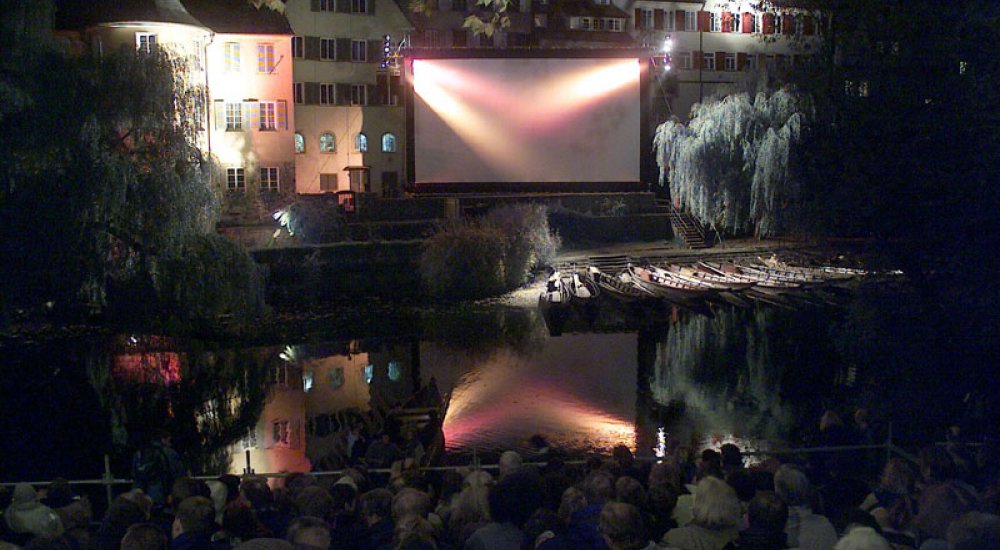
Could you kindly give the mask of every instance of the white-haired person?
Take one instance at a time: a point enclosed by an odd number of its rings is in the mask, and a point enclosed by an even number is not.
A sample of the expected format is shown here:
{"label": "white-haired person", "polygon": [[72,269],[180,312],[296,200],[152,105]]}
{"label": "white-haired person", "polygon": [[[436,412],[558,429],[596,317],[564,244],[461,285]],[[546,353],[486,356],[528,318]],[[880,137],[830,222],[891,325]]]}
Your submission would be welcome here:
{"label": "white-haired person", "polygon": [[667,547],[685,550],[720,550],[737,538],[742,521],[742,510],[734,489],[718,478],[706,477],[697,483],[692,506],[692,521],[686,526],[672,529],[664,535],[663,542]]}
{"label": "white-haired person", "polygon": [[834,550],[892,550],[892,546],[876,530],[871,527],[865,526],[855,526],[848,531],[836,544]]}
{"label": "white-haired person", "polygon": [[794,466],[782,465],[774,475],[775,494],[789,507],[788,522],[785,530],[789,547],[805,550],[832,550],[837,543],[837,534],[831,522],[824,516],[813,513],[811,506],[812,490],[810,482],[804,472]]}

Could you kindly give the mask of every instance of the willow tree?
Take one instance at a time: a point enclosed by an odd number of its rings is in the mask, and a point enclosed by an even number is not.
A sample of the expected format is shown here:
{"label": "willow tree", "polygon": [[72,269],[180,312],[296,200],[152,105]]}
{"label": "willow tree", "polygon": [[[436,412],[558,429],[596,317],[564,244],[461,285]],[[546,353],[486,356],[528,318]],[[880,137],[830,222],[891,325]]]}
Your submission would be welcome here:
{"label": "willow tree", "polygon": [[800,182],[796,164],[802,133],[811,118],[811,105],[808,98],[783,88],[771,94],[760,92],[752,100],[749,94],[741,93],[694,106],[692,121],[687,126],[673,119],[658,126],[654,139],[661,185],[668,183],[671,195],[675,202],[718,231],[731,234],[752,233],[759,236],[771,236],[788,226],[794,219]]}

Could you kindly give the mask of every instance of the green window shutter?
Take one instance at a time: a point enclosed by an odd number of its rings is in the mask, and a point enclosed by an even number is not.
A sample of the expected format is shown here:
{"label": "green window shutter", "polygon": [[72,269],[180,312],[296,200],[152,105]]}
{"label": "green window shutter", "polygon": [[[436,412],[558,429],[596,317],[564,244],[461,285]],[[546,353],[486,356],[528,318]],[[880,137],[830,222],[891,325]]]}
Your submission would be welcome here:
{"label": "green window shutter", "polygon": [[216,100],[213,102],[214,106],[214,112],[215,128],[218,130],[226,130],[226,108],[224,100]]}
{"label": "green window shutter", "polygon": [[304,44],[305,48],[304,55],[305,59],[316,60],[320,59],[320,37],[306,36],[304,39]]}
{"label": "green window shutter", "polygon": [[376,86],[369,83],[366,87],[366,98],[369,105],[380,105],[381,103],[380,99],[377,94]]}
{"label": "green window shutter", "polygon": [[369,40],[368,43],[367,61],[370,63],[380,63],[383,59],[384,55],[383,48],[384,41],[380,40]]}
{"label": "green window shutter", "polygon": [[259,129],[260,125],[259,120],[259,104],[255,101],[243,101],[243,111],[245,119],[244,128]]}
{"label": "green window shutter", "polygon": [[348,62],[351,61],[351,39],[345,38],[338,38],[335,40],[336,46],[336,61],[344,61]]}
{"label": "green window shutter", "polygon": [[352,0],[336,0],[336,11],[342,13],[351,13],[352,7]]}
{"label": "green window shutter", "polygon": [[311,0],[311,11],[316,12],[320,11],[320,0]]}
{"label": "green window shutter", "polygon": [[276,127],[279,129],[288,129],[288,117],[287,100],[278,100],[275,107],[276,113]]}
{"label": "green window shutter", "polygon": [[311,105],[318,105],[320,96],[319,91],[319,83],[313,82],[304,82],[304,103]]}
{"label": "green window shutter", "polygon": [[336,99],[338,105],[350,105],[351,99],[351,92],[352,92],[350,84],[336,84]]}
{"label": "green window shutter", "polygon": [[366,13],[369,15],[374,15],[375,13],[375,6],[376,0],[367,0],[366,5]]}

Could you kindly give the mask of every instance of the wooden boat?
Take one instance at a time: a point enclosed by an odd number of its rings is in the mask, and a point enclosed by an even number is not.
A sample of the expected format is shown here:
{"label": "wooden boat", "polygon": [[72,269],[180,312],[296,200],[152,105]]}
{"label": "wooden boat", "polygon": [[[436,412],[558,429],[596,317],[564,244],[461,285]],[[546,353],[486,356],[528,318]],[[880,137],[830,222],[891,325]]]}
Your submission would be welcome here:
{"label": "wooden boat", "polygon": [[776,256],[772,256],[768,258],[758,258],[761,264],[773,269],[793,273],[800,273],[817,277],[836,278],[850,278],[868,275],[868,271],[861,269],[827,266],[812,267],[794,266],[781,261]]}
{"label": "wooden boat", "polygon": [[782,279],[752,272],[748,273],[741,270],[740,267],[734,264],[722,263],[699,262],[698,266],[705,270],[743,282],[747,282],[753,285],[750,290],[757,290],[769,294],[773,294],[783,292],[801,287],[801,283]]}
{"label": "wooden boat", "polygon": [[539,297],[539,302],[549,305],[556,306],[563,306],[568,305],[572,297],[561,273],[557,271],[549,277],[544,289]]}
{"label": "wooden boat", "polygon": [[697,298],[701,298],[712,292],[712,289],[691,284],[642,267],[629,265],[627,271],[631,277],[632,283],[652,295],[669,300],[678,301],[685,301]]}
{"label": "wooden boat", "polygon": [[715,273],[697,269],[689,266],[671,265],[665,269],[678,278],[692,282],[697,282],[712,285],[712,287],[722,290],[735,291],[745,290],[753,286],[753,282],[747,281],[728,275]]}
{"label": "wooden boat", "polygon": [[744,274],[763,278],[781,282],[795,283],[806,286],[811,285],[820,285],[828,283],[832,279],[813,276],[802,273],[790,272],[780,270],[759,265],[751,265],[737,264],[738,269]]}
{"label": "wooden boat", "polygon": [[594,281],[605,295],[624,302],[632,302],[650,298],[650,294],[632,284],[630,276],[626,273],[624,278],[612,276],[602,271],[598,268],[593,266],[589,268],[588,273],[592,281]]}
{"label": "wooden boat", "polygon": [[563,278],[563,286],[566,287],[573,301],[586,301],[597,297],[600,292],[599,288],[595,282],[588,277],[583,277],[577,272],[573,272],[572,274]]}

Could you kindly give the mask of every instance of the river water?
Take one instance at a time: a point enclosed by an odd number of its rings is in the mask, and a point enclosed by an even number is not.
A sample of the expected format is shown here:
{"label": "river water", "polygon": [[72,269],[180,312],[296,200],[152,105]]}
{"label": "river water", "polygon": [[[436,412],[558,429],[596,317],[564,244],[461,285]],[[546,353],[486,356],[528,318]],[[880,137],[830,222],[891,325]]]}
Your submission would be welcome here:
{"label": "river water", "polygon": [[[369,319],[363,327],[329,309],[318,323],[297,325],[293,318],[281,331],[242,343],[179,339],[147,334],[91,335],[29,343],[8,341],[3,348],[0,424],[4,434],[0,451],[0,481],[99,476],[106,453],[117,476],[128,476],[128,458],[138,442],[158,428],[168,429],[192,470],[205,473],[242,472],[247,460],[257,473],[339,467],[344,444],[336,431],[353,420],[383,427],[384,413],[396,406],[422,407],[436,394],[448,401],[442,426],[448,460],[459,461],[508,449],[527,450],[528,438],[537,433],[574,455],[624,444],[640,455],[652,455],[663,436],[704,446],[733,440],[746,449],[812,442],[820,416],[828,408],[838,409],[847,422],[857,406],[871,408],[875,426],[883,431],[889,419],[904,422],[915,387],[922,398],[960,402],[964,388],[934,383],[930,371],[923,380],[902,383],[894,366],[859,363],[851,350],[859,315],[855,297],[844,298],[843,303],[781,308],[760,304],[744,309],[720,304],[699,313],[673,307],[633,309],[614,304],[575,313],[555,327],[535,308],[498,305],[426,308],[399,314],[383,309],[376,315],[355,312],[354,319]],[[892,296],[881,303],[901,303]]]}

